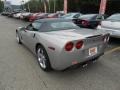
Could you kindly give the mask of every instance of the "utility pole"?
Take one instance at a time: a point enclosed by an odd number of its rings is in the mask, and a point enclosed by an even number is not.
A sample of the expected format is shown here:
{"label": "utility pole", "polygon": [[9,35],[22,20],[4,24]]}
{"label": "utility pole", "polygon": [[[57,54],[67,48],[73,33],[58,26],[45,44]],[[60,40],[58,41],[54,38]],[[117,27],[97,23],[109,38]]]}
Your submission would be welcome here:
{"label": "utility pole", "polygon": [[50,0],[48,0],[49,12],[50,14],[51,10],[51,5]]}
{"label": "utility pole", "polygon": [[46,2],[48,1],[45,0],[43,1],[44,5],[44,12],[47,13],[47,7]]}
{"label": "utility pole", "polygon": [[64,0],[64,13],[67,14],[68,5],[66,4],[68,4],[67,0]]}
{"label": "utility pole", "polygon": [[44,4],[44,12],[47,13],[47,9],[45,1]]}
{"label": "utility pole", "polygon": [[107,0],[101,0],[99,12],[100,15],[105,14],[107,2]]}

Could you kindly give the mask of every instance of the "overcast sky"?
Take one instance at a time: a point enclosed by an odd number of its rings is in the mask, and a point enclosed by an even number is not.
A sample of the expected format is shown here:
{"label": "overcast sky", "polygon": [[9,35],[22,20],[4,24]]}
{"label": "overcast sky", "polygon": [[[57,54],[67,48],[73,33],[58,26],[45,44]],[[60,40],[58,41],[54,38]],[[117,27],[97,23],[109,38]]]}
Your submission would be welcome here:
{"label": "overcast sky", "polygon": [[[6,1],[11,1],[12,4],[16,5],[20,5],[22,0],[8,0]],[[24,0],[25,2],[29,0]]]}

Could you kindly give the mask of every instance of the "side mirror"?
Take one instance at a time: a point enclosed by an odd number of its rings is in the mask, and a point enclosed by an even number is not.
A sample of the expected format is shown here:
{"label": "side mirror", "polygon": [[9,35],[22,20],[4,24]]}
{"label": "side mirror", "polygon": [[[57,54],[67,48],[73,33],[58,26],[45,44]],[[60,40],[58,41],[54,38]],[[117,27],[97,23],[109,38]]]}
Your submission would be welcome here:
{"label": "side mirror", "polygon": [[19,29],[23,30],[23,31],[27,32],[27,27],[19,27]]}
{"label": "side mirror", "polygon": [[19,29],[26,29],[28,27],[19,27]]}
{"label": "side mirror", "polygon": [[24,27],[18,27],[18,29],[22,29]]}

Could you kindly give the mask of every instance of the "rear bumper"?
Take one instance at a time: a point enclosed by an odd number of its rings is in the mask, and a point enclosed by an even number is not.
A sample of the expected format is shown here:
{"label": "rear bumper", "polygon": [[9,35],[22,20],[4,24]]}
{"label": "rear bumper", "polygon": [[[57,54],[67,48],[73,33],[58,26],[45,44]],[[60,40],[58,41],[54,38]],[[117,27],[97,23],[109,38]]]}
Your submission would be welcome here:
{"label": "rear bumper", "polygon": [[69,60],[69,62],[65,63],[64,61],[58,64],[57,64],[53,67],[52,68],[56,70],[63,70],[72,66],[75,65],[85,62],[93,60],[100,57],[101,56],[105,54],[103,53],[99,53],[101,54],[98,54],[94,56],[82,59],[76,60],[71,60],[73,61]]}
{"label": "rear bumper", "polygon": [[103,55],[104,53],[104,51],[106,47],[106,45],[102,45],[99,49],[98,53],[92,56],[89,56],[87,52],[88,50],[88,49],[77,52],[71,53],[65,54],[67,53],[63,54],[63,53],[59,55],[53,57],[55,58],[53,59],[51,65],[53,69],[58,70],[63,70],[77,64],[87,61],[95,59]]}

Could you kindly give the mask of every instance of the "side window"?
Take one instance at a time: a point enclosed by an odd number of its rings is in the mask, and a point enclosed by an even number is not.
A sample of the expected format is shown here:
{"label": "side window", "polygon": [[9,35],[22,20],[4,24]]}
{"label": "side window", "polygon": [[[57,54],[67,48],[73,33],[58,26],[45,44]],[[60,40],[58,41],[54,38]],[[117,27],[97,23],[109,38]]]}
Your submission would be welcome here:
{"label": "side window", "polygon": [[32,31],[32,24],[29,24],[26,28],[27,30]]}
{"label": "side window", "polygon": [[33,31],[38,31],[40,28],[42,24],[39,22],[34,22],[33,24],[32,22]]}
{"label": "side window", "polygon": [[41,23],[37,22],[35,22],[27,26],[27,30],[32,31],[38,31],[40,29],[41,25]]}

